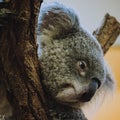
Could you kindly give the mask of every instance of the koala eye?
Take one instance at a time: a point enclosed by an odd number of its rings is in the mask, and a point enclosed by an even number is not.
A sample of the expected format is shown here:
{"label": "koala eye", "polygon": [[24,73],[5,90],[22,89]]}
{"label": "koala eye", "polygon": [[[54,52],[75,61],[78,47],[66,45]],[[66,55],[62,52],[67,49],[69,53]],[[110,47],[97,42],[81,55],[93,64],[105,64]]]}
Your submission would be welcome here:
{"label": "koala eye", "polygon": [[81,70],[85,70],[87,66],[86,64],[87,63],[83,61],[79,61],[79,66]]}
{"label": "koala eye", "polygon": [[87,65],[85,61],[78,61],[77,64],[77,68],[80,75],[83,76],[85,75],[87,69]]}
{"label": "koala eye", "polygon": [[84,71],[85,69],[86,71],[87,65],[85,61],[84,61],[79,61],[78,64],[79,68]]}

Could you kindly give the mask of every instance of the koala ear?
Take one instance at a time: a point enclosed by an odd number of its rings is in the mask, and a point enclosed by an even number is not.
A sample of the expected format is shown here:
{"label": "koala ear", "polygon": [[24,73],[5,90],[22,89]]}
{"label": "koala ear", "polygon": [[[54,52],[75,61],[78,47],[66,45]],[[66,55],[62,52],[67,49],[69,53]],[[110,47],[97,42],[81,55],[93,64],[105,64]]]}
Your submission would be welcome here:
{"label": "koala ear", "polygon": [[42,6],[41,9],[38,21],[38,35],[40,34],[41,36],[41,34],[45,36],[48,36],[49,38],[56,39],[63,37],[69,34],[70,33],[74,32],[79,30],[79,21],[76,15],[73,10],[69,9],[62,5],[57,3],[53,3],[49,5],[50,6],[44,5]]}

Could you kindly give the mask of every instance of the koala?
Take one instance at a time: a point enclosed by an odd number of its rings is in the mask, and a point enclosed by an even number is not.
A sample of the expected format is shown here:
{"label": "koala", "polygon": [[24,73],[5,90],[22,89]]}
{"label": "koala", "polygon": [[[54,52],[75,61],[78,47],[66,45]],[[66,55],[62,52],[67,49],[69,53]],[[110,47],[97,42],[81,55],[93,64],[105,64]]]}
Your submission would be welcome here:
{"label": "koala", "polygon": [[[43,88],[46,94],[48,105],[49,113],[48,111],[49,120],[83,120],[81,117],[81,111],[82,109],[85,113],[87,109],[88,111],[88,106],[90,106],[90,112],[91,110],[91,106],[97,103],[99,104],[101,99],[105,96],[109,94],[114,90],[115,84],[114,80],[106,62],[104,59],[104,55],[101,47],[99,42],[89,33],[82,27],[76,14],[73,10],[62,5],[58,3],[54,3],[46,7],[43,5],[41,9],[38,21],[38,26],[37,30],[38,38],[37,42],[39,46],[38,47],[38,55],[40,63],[41,71],[42,82]],[[0,116],[5,114],[8,120],[13,120],[12,115],[12,110],[10,105],[6,97],[5,88],[3,81],[1,79],[0,84],[0,97],[1,95],[0,104]]]}
{"label": "koala", "polygon": [[85,30],[80,23],[78,18],[76,14],[73,10],[62,5],[58,3],[54,3],[49,5],[43,5],[41,9],[38,21],[38,31],[37,29],[38,35],[38,53],[40,64],[41,65],[43,78],[42,83],[49,103],[48,108],[49,106],[50,117],[55,120],[81,120],[80,115],[80,110],[83,109],[91,104],[95,104],[101,101],[98,99],[103,99],[106,95],[111,94],[114,89],[115,83],[112,75],[105,60],[104,61],[104,56],[103,51],[100,44],[97,39]]}

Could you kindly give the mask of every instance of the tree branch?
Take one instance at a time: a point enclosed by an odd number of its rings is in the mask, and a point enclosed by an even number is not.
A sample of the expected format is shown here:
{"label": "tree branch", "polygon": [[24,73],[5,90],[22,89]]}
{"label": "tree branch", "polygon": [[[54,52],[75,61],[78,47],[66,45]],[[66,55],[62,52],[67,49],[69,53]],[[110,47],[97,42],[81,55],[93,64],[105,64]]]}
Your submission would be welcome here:
{"label": "tree branch", "polygon": [[102,47],[104,54],[106,53],[111,46],[112,45],[113,45],[120,33],[120,23],[114,18],[116,17],[113,17],[108,14],[106,14],[103,21],[102,26],[101,24],[100,28],[96,29],[93,33],[93,34],[98,40]]}

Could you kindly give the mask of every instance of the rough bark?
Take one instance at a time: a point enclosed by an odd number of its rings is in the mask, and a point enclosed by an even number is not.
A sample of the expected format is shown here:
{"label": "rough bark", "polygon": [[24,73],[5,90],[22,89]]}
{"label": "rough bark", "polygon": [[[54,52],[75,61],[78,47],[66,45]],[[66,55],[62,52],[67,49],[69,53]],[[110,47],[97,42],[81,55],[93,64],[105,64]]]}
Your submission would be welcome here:
{"label": "rough bark", "polygon": [[101,45],[104,53],[105,54],[112,45],[113,45],[120,33],[120,24],[116,19],[116,18],[111,16],[108,14],[106,14],[103,21],[102,26],[101,24],[100,28],[96,29],[93,33],[93,34],[97,39]]}
{"label": "rough bark", "polygon": [[37,54],[36,37],[35,27],[36,27],[40,3],[43,1],[41,0],[11,0],[9,4],[10,5],[6,5],[8,9],[4,9],[2,15],[3,13],[3,21],[6,23],[2,23],[0,29],[0,78],[5,81],[5,83],[8,95],[8,98],[13,108],[13,113],[15,117],[16,120],[47,120],[46,114],[44,110],[45,106],[45,100],[43,91],[41,85],[39,75],[39,66]]}

